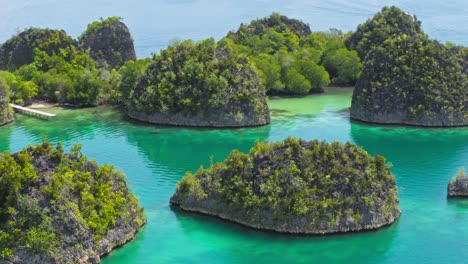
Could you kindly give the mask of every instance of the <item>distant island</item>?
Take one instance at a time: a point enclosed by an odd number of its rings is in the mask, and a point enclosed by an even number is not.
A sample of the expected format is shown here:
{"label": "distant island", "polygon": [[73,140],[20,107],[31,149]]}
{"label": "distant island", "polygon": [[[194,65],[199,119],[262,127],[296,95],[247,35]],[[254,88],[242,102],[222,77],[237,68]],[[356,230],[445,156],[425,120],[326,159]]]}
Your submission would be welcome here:
{"label": "distant island", "polygon": [[467,59],[468,49],[451,44],[443,45],[436,41],[431,39],[421,31],[421,22],[396,7],[384,8],[384,9],[365,23],[359,26],[357,31],[347,40],[348,47],[359,52],[364,61],[364,67],[356,84],[353,96],[351,111],[351,118],[371,123],[402,124],[421,126],[450,127],[468,125],[468,78],[467,71],[468,63]]}
{"label": "distant island", "polygon": [[138,200],[128,188],[123,173],[115,171],[114,167],[109,165],[98,166],[95,161],[89,161],[80,151],[80,145],[73,146],[69,154],[65,153],[60,143],[54,148],[50,142],[44,140],[42,144],[30,146],[19,152],[11,155],[7,152],[0,153],[0,235],[0,263],[100,263],[100,257],[131,240],[146,221],[144,211],[139,205]]}
{"label": "distant island", "polygon": [[330,143],[287,138],[284,142],[266,143],[257,142],[247,155],[234,149],[223,163],[217,163],[207,169],[200,168],[196,174],[188,173],[179,183],[170,204],[185,210],[214,216],[258,229],[297,234],[325,234],[376,229],[393,223],[400,215],[399,201],[395,179],[386,165],[384,157],[379,156],[371,157],[368,153],[351,143],[342,144],[337,142]]}

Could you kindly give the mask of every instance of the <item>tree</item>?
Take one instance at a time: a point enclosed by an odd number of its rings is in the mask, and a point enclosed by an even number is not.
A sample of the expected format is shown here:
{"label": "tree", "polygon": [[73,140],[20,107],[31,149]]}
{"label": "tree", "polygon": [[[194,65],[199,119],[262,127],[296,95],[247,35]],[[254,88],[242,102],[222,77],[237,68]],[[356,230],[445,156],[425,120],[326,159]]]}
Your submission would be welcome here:
{"label": "tree", "polygon": [[292,93],[297,94],[306,94],[311,90],[312,86],[309,80],[306,79],[303,75],[299,73],[296,69],[292,68],[287,72],[286,77],[286,86],[288,90]]}
{"label": "tree", "polygon": [[24,105],[25,101],[29,100],[34,97],[37,93],[37,86],[34,82],[30,81],[25,81],[20,77],[12,73],[4,71],[0,71],[0,81],[3,85],[8,87],[10,91],[10,101],[16,104]]}
{"label": "tree", "polygon": [[323,61],[323,65],[328,72],[332,78],[332,83],[342,85],[350,85],[354,84],[357,80],[362,69],[362,64],[358,55],[356,51],[350,51],[345,48],[341,48],[327,53],[324,57]]}

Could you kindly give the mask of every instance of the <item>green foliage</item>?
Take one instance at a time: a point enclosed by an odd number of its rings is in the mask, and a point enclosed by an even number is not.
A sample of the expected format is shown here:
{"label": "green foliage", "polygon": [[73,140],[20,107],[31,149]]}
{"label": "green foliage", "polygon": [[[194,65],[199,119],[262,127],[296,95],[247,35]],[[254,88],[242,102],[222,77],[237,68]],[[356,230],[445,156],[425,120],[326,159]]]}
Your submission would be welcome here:
{"label": "green foliage", "polygon": [[[217,204],[229,215],[231,211],[239,212],[258,217],[265,210],[274,214],[277,219],[297,219],[296,217],[309,216],[317,221],[325,221],[329,223],[335,223],[337,219],[352,217],[358,222],[362,220],[362,215],[368,215],[367,210],[374,210],[386,217],[398,210],[398,199],[394,177],[389,170],[384,158],[380,156],[371,157],[367,152],[351,143],[341,144],[337,142],[329,143],[314,140],[309,142],[288,137],[283,142],[269,143],[257,142],[247,155],[234,149],[223,163],[216,163],[208,169],[201,168],[195,175],[188,173],[178,185],[174,199],[182,201],[190,201],[190,206],[206,200],[208,205]],[[210,210],[215,208],[204,208]]]}
{"label": "green foliage", "polygon": [[[326,32],[310,32],[309,26],[300,21],[288,18],[275,13],[270,16],[259,20],[255,20],[246,25],[242,24],[236,32],[231,32],[221,42],[227,43],[240,54],[249,57],[254,63],[259,73],[261,82],[267,89],[269,93],[292,94],[306,94],[310,92],[321,92],[323,87],[330,83],[330,77],[337,84],[354,84],[362,66],[355,52],[351,52],[345,48],[344,41],[347,36],[338,30],[332,29]],[[326,70],[323,66],[328,67]]]}
{"label": "green foliage", "polygon": [[[154,57],[143,77],[139,80],[137,88],[130,99],[129,106],[133,111],[148,113],[178,114],[203,118],[208,118],[216,111],[216,118],[229,118],[234,117],[240,113],[245,114],[254,112],[253,115],[268,115],[267,107],[264,98],[264,89],[257,80],[257,75],[249,67],[247,59],[241,57],[226,43],[217,44],[212,38],[196,43],[189,40],[175,44]],[[131,80],[129,85],[134,85]]]}
{"label": "green foliage", "polygon": [[140,59],[135,61],[130,61],[123,65],[118,71],[120,78],[120,82],[118,86],[119,94],[120,98],[122,98],[124,102],[129,103],[128,99],[133,97],[133,94],[140,78],[142,78],[148,66],[150,65],[151,61],[150,59]]}
{"label": "green foliage", "polygon": [[456,175],[452,178],[451,182],[457,182],[455,181],[460,180],[464,178],[468,177],[468,176],[465,172],[465,170],[463,166],[462,168],[460,168]]}
{"label": "green foliage", "polygon": [[[109,165],[98,166],[94,161],[90,162],[80,151],[80,146],[74,146],[69,154],[65,154],[60,143],[54,148],[52,144],[44,139],[42,144],[29,147],[18,153],[11,155],[7,152],[0,154],[0,260],[6,260],[13,256],[18,249],[26,249],[30,255],[40,254],[54,260],[61,258],[62,262],[77,262],[68,253],[71,237],[77,237],[85,240],[88,235],[95,246],[118,224],[121,229],[124,225],[139,226],[145,222],[145,216],[136,198],[129,190],[125,182],[125,177],[121,172],[116,172],[114,167]],[[87,241],[74,241],[79,244]],[[75,256],[82,257],[78,254],[74,251]]]}
{"label": "green foliage", "polygon": [[25,30],[17,35],[14,36],[0,46],[0,70],[16,71],[20,67],[32,63],[34,59],[34,50],[38,49],[46,53],[51,56],[55,54],[59,53],[60,49],[64,49],[75,45],[74,39],[67,35],[65,31],[61,30],[31,28]]}
{"label": "green foliage", "polygon": [[104,28],[108,28],[112,26],[113,24],[121,22],[124,19],[121,17],[113,16],[105,19],[101,17],[100,20],[101,21],[95,21],[89,24],[88,23],[87,29],[83,32],[82,36],[85,35],[94,33],[99,31]]}
{"label": "green foliage", "polygon": [[357,80],[359,76],[362,69],[362,64],[356,51],[351,51],[342,47],[341,49],[336,50],[326,53],[323,59],[323,65],[328,72],[332,77],[332,82],[339,85],[347,85],[354,84]]}
{"label": "green foliage", "polygon": [[374,17],[359,25],[355,33],[350,36],[346,41],[346,45],[349,49],[357,51],[361,59],[364,60],[368,52],[373,48],[382,44],[387,39],[401,35],[415,36],[422,33],[421,27],[421,23],[415,16],[413,17],[407,14],[400,9],[394,6],[389,7],[385,7],[378,13]]}
{"label": "green foliage", "polygon": [[12,120],[13,118],[13,111],[9,105],[10,101],[10,87],[3,82],[0,77],[0,125],[2,125]]}
{"label": "green foliage", "polygon": [[102,78],[99,71],[96,68],[96,64],[86,53],[78,51],[75,47],[72,46],[65,49],[60,49],[58,54],[50,55],[43,51],[36,49],[33,63],[28,65],[23,66],[15,72],[16,77],[10,73],[10,79],[17,80],[11,84],[12,94],[22,95],[23,98],[17,98],[18,102],[33,97],[37,94],[39,98],[62,103],[68,103],[77,106],[89,106],[97,104],[99,95],[102,87],[108,85]]}
{"label": "green foliage", "polygon": [[[0,82],[9,88],[11,95],[11,101],[18,104],[25,104],[32,98],[38,98],[50,101],[69,104],[76,106],[93,106],[103,102],[117,102],[119,97],[120,73],[113,69],[97,68],[101,63],[100,57],[90,57],[96,55],[92,52],[88,53],[88,46],[78,46],[76,42],[63,31],[56,30],[31,28],[13,37],[0,46],[0,70],[9,70],[10,73],[0,72]],[[109,43],[93,37],[92,48],[105,51],[107,57],[116,59],[109,66],[114,67],[120,66],[127,61],[135,59],[135,53],[130,33],[119,17],[112,17],[91,23],[80,38],[85,38],[89,33],[97,34],[99,30],[112,27],[114,31],[108,37]],[[131,78],[127,76],[124,85],[128,86]],[[127,70],[126,74],[132,74]],[[98,46],[93,44],[98,42]]]}
{"label": "green foliage", "polygon": [[[403,113],[401,122],[428,123],[433,124],[437,122],[441,125],[456,124],[463,124],[468,116],[468,77],[464,69],[458,54],[453,52],[436,41],[430,40],[424,35],[413,36],[400,35],[387,39],[382,45],[374,47],[368,55],[361,75],[361,79],[356,87],[353,102],[353,109],[361,108],[364,112],[385,115],[393,113]],[[374,108],[375,103],[379,105],[378,109]]]}
{"label": "green foliage", "polygon": [[35,82],[29,81],[23,81],[20,77],[9,72],[4,71],[0,71],[0,82],[2,86],[11,91],[10,96],[10,101],[13,103],[22,105],[25,101],[29,100],[34,97],[37,93],[37,86]]}

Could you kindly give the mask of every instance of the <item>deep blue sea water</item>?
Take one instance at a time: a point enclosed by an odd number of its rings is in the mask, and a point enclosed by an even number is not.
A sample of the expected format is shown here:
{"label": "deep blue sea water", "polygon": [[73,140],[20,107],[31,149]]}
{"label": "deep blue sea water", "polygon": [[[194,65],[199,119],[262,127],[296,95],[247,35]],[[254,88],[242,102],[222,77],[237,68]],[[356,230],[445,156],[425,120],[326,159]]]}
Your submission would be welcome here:
{"label": "deep blue sea water", "polygon": [[240,23],[263,17],[273,12],[279,12],[288,16],[300,19],[310,24],[312,30],[325,30],[331,28],[337,28],[345,31],[353,30],[385,5],[396,5],[411,14],[415,14],[423,23],[423,28],[431,37],[468,46],[468,1],[464,0],[412,0],[358,0],[352,1],[340,0],[174,0],[16,0],[0,0],[0,43],[5,41],[19,30],[33,26],[65,29],[73,38],[79,36],[90,22],[97,20],[101,17],[121,16],[129,27],[134,37],[138,57],[146,57],[166,47],[171,40],[188,38],[198,40],[210,37],[221,38],[229,31],[237,29]]}

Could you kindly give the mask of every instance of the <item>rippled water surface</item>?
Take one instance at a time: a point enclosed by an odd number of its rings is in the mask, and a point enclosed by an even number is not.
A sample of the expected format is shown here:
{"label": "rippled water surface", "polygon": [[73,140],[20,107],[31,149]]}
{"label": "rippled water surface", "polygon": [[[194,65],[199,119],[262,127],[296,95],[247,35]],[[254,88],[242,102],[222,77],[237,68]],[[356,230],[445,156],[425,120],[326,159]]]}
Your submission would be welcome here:
{"label": "rippled water surface", "polygon": [[[101,163],[111,163],[125,171],[132,189],[138,196],[147,213],[148,222],[134,241],[104,258],[102,263],[336,263],[466,263],[468,256],[468,200],[446,201],[446,184],[461,166],[468,166],[468,128],[444,129],[426,129],[384,126],[372,126],[350,122],[347,109],[350,105],[351,89],[332,88],[322,95],[314,95],[303,98],[272,98],[269,102],[273,117],[271,125],[257,128],[225,130],[190,129],[149,126],[130,122],[118,113],[109,108],[96,108],[80,110],[47,109],[59,115],[54,120],[43,121],[19,115],[16,122],[0,128],[0,150],[17,151],[29,143],[40,142],[42,134],[47,134],[50,140],[64,142],[67,147],[75,143],[82,143],[84,153]],[[386,156],[393,165],[392,171],[396,176],[400,192],[402,216],[393,226],[378,231],[325,237],[289,236],[256,231],[208,217],[184,213],[170,208],[168,202],[175,189],[175,185],[187,171],[195,171],[200,165],[209,166],[211,154],[216,162],[223,160],[232,149],[248,150],[255,140],[280,140],[289,135],[310,139],[349,141],[355,142],[373,154],[378,153]]]}
{"label": "rippled water surface", "polygon": [[138,57],[145,57],[165,47],[171,40],[191,38],[197,40],[210,37],[221,38],[230,30],[236,30],[241,22],[246,23],[253,19],[263,17],[275,11],[308,22],[313,30],[325,30],[331,28],[337,28],[343,30],[354,30],[358,24],[363,22],[386,5],[397,5],[408,13],[415,14],[423,21],[423,28],[430,36],[442,40],[468,45],[468,14],[468,0],[420,0],[416,1],[402,0],[355,0],[351,1],[341,0],[180,0],[22,0],[0,0],[0,44],[7,39],[18,30],[33,26],[64,29],[75,38],[85,30],[87,24],[102,17],[121,16],[129,27],[134,37]]}

